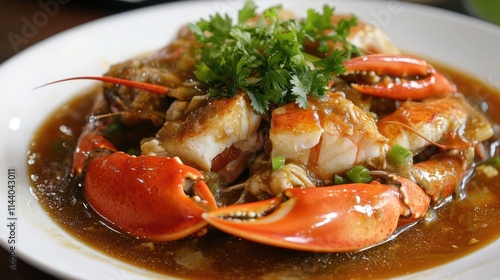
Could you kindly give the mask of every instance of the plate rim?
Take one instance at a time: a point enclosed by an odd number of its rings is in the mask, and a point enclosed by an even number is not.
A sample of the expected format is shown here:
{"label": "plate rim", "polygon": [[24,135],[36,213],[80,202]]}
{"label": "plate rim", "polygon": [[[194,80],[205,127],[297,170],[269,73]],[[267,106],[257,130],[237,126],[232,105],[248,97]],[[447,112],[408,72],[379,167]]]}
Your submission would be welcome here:
{"label": "plate rim", "polygon": [[[45,46],[51,44],[56,41],[61,40],[70,35],[85,30],[94,28],[107,22],[123,18],[134,17],[140,14],[146,13],[155,9],[165,9],[168,7],[187,7],[196,2],[202,2],[206,5],[206,1],[187,1],[185,2],[177,2],[165,3],[138,9],[101,18],[69,29],[45,39],[38,43],[25,49],[12,57],[9,58],[0,65],[0,73],[12,67],[25,57],[29,56],[38,51]],[[414,8],[414,13],[419,13],[423,14],[428,13],[432,16],[439,16],[441,20],[447,20],[456,23],[462,23],[467,20],[467,24],[475,28],[480,29],[497,36],[500,36],[500,28],[493,24],[464,15],[437,8],[422,5],[413,3],[400,3],[406,6]],[[41,270],[60,277],[82,277],[78,275],[67,274],[67,271],[61,271],[56,267],[49,265],[45,262],[38,259],[34,259],[29,255],[27,251],[19,249],[18,254],[26,262]],[[374,6],[381,5],[385,1],[354,1]],[[291,7],[294,2],[300,3],[300,1],[283,1],[284,7]],[[0,238],[0,245],[6,249],[5,235]],[[261,3],[268,3],[269,2],[256,1],[260,8],[265,6]],[[475,252],[477,253],[492,245],[489,245]],[[348,3],[348,1],[336,1],[339,3]],[[331,2],[332,6],[336,6],[336,2]],[[473,252],[464,258],[466,258],[474,254]],[[327,1],[312,1],[323,3]],[[427,270],[422,272],[426,274]],[[417,272],[415,275],[421,274]],[[242,4],[242,1],[237,2]]]}

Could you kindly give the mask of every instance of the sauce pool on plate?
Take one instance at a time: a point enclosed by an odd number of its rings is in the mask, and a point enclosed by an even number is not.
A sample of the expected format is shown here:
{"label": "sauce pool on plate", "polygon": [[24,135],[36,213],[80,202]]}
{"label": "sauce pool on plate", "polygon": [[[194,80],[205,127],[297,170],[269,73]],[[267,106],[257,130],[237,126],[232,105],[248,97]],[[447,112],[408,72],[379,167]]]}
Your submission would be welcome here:
{"label": "sauce pool on plate", "polygon": [[[385,278],[409,274],[450,262],[473,252],[497,240],[500,235],[500,183],[497,177],[489,177],[488,172],[479,167],[467,180],[466,195],[463,199],[456,198],[435,211],[437,219],[429,223],[422,221],[383,244],[356,253],[321,253],[294,251],[250,242],[212,229],[203,237],[189,237],[171,242],[151,242],[134,238],[109,227],[99,216],[89,209],[85,201],[80,183],[71,173],[73,151],[87,115],[91,109],[96,90],[78,96],[51,115],[35,134],[28,156],[28,169],[32,182],[33,192],[49,215],[65,230],[86,244],[122,261],[150,270],[173,276],[201,279],[246,279],[288,277],[295,279]],[[437,67],[455,82],[459,91],[465,93],[468,99],[475,107],[480,108],[492,123],[498,125],[500,121],[500,94],[482,83],[464,74],[442,67]],[[490,146],[499,140],[495,138],[485,143]],[[153,129],[145,132],[154,135]]]}

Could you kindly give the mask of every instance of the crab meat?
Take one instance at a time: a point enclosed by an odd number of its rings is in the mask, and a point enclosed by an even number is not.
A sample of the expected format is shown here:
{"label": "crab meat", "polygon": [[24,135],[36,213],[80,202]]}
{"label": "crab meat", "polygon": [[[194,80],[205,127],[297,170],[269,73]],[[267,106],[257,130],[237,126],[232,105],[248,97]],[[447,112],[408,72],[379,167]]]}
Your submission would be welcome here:
{"label": "crab meat", "polygon": [[335,174],[344,172],[356,165],[365,163],[376,166],[382,161],[389,148],[387,139],[378,132],[374,119],[370,118],[358,107],[338,93],[330,93],[325,100],[309,98],[309,107],[305,109],[299,108],[295,103],[289,103],[274,110],[272,114],[270,134],[270,139],[273,147],[271,157],[283,156],[288,160],[292,160],[313,167],[316,176],[321,179],[330,179]]}
{"label": "crab meat", "polygon": [[427,99],[421,102],[408,101],[403,103],[399,109],[379,121],[377,125],[381,134],[385,135],[389,140],[390,145],[398,144],[410,150],[415,152],[424,148],[430,144],[429,141],[440,143],[444,143],[448,148],[460,148],[473,146],[487,139],[493,135],[493,131],[491,126],[487,120],[468,103],[462,95],[457,94],[435,99]]}
{"label": "crab meat", "polygon": [[[214,169],[215,165],[224,167],[229,165],[233,169],[242,169],[230,165],[235,161],[239,161],[245,156],[261,147],[257,131],[262,117],[255,114],[246,96],[242,93],[230,98],[224,98],[212,100],[207,99],[203,100],[193,101],[197,103],[192,110],[188,104],[189,113],[180,113],[175,115],[182,115],[174,120],[167,120],[154,139],[144,142],[141,147],[144,155],[178,156],[184,162],[206,171],[219,171]],[[225,163],[216,163],[217,158]],[[237,177],[238,173],[232,176]]]}

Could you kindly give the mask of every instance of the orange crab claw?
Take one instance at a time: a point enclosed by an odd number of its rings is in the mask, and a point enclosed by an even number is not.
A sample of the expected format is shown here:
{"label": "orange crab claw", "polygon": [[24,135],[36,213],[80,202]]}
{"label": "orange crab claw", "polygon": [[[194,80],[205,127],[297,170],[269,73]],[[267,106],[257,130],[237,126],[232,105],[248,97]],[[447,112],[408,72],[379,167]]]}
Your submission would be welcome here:
{"label": "orange crab claw", "polygon": [[[389,54],[373,54],[353,58],[346,61],[344,65],[347,69],[347,73],[353,72],[370,71],[370,70],[387,75],[396,76],[420,76],[427,75],[431,66],[424,60],[416,56]],[[368,66],[372,66],[368,70]]]}
{"label": "orange crab claw", "polygon": [[[184,164],[177,158],[171,158],[152,156],[142,156],[134,157],[121,152],[117,152],[107,156],[102,156],[90,161],[86,169],[84,188],[85,198],[92,209],[114,226],[137,237],[155,241],[169,241],[179,239],[199,231],[208,224],[200,217],[203,212],[216,208],[216,203],[206,184],[202,180],[202,174],[197,170]],[[186,190],[192,188],[192,196],[187,195]]]}
{"label": "orange crab claw", "polygon": [[438,72],[430,65],[425,61],[417,57],[408,55],[373,54],[354,58],[349,60],[344,63],[347,71],[344,77],[362,72],[367,72],[372,71],[381,76],[388,76],[391,78],[383,78],[375,84],[359,84],[355,82],[351,83],[351,86],[362,93],[374,96],[400,100],[412,99],[415,100],[420,100],[434,96],[446,95],[457,91],[456,86],[452,83],[442,74]]}
{"label": "orange crab claw", "polygon": [[87,130],[82,133],[79,138],[78,143],[74,152],[73,159],[72,172],[77,176],[82,176],[86,164],[91,157],[94,151],[102,150],[106,150],[112,152],[117,151],[113,144],[107,139],[99,133],[95,131],[91,130]]}
{"label": "orange crab claw", "polygon": [[405,204],[403,196],[398,188],[373,181],[369,185],[361,183],[302,189],[296,188],[287,189],[279,196],[268,200],[246,204],[235,205],[206,212],[201,216],[211,225],[223,231],[246,239],[265,244],[292,249],[309,251],[326,252],[345,252],[361,250],[370,247],[386,240],[391,236],[398,226],[400,216],[409,217],[412,210]]}
{"label": "orange crab claw", "polygon": [[399,182],[399,191],[403,202],[408,208],[408,213],[402,215],[399,219],[398,227],[399,226],[407,225],[423,218],[427,211],[431,202],[431,197],[425,192],[423,188],[414,182],[408,179],[399,176],[391,175],[386,175],[394,181]]}

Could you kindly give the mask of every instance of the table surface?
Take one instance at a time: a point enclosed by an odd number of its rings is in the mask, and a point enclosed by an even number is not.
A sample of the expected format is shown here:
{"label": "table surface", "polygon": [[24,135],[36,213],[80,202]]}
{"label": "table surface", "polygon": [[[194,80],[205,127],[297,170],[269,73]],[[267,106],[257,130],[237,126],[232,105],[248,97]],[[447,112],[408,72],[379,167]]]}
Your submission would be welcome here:
{"label": "table surface", "polygon": [[[30,31],[29,37],[22,40],[16,39],[16,35],[22,34],[26,21],[33,17],[36,13],[42,10],[40,3],[50,1],[22,0],[9,1],[7,0],[0,0],[0,35],[2,39],[0,41],[0,63],[8,59],[23,50],[50,36],[75,26],[106,16],[142,7],[170,1],[154,0],[144,1],[138,4],[133,4],[121,1],[105,0],[64,0],[51,1],[54,3],[62,3],[56,8],[54,8],[53,16],[50,17],[45,24],[40,27]],[[0,270],[1,279],[54,279],[53,277],[19,259],[17,261],[17,269],[13,271],[8,270],[8,252],[1,247]],[[434,6],[466,14],[465,9],[458,0],[452,0],[448,1],[443,0],[439,1],[432,1]]]}

